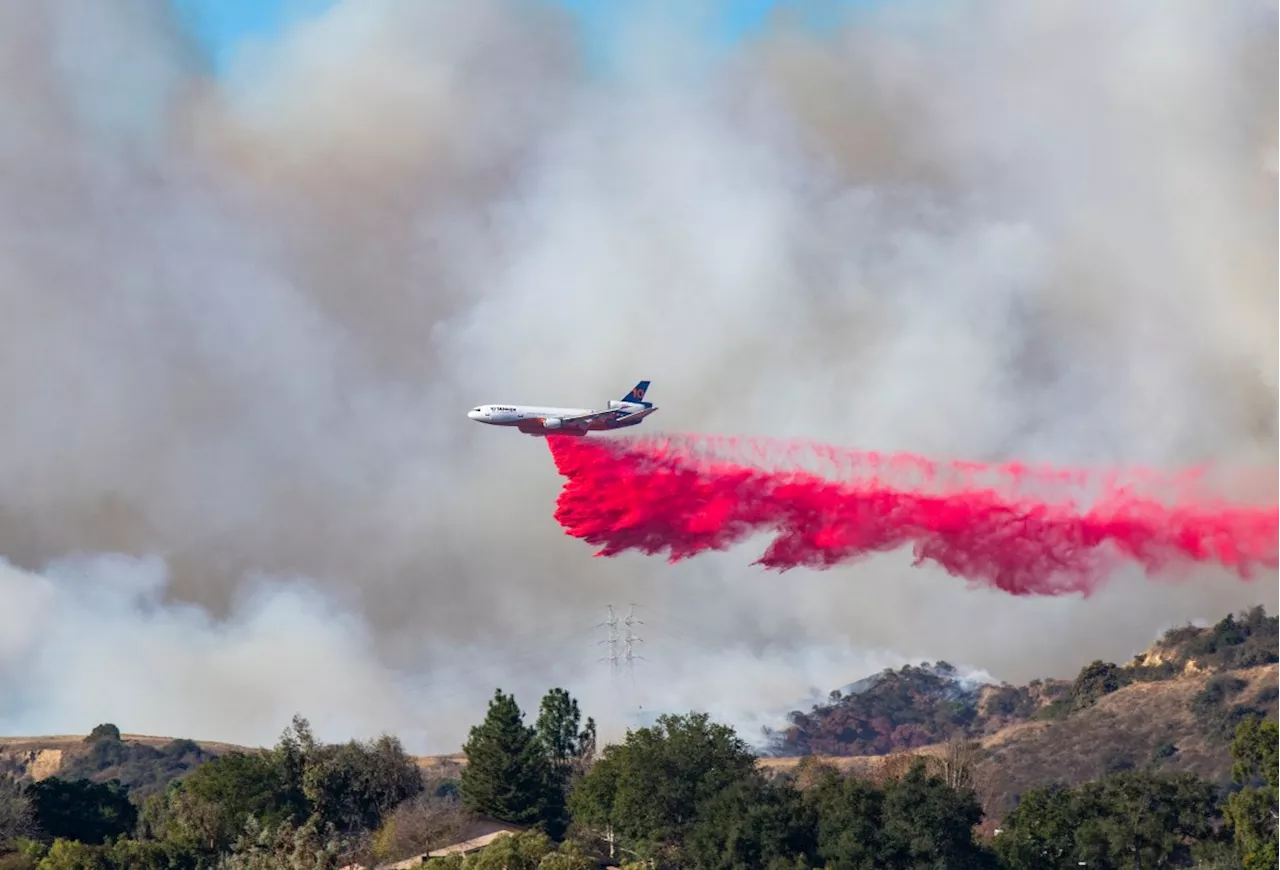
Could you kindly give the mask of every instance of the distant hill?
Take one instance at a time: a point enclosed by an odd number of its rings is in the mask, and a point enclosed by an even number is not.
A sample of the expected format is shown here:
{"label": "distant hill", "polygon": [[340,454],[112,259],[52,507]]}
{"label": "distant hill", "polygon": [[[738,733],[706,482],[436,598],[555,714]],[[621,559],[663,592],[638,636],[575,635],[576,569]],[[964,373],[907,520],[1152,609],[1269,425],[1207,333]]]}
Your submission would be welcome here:
{"label": "distant hill", "polygon": [[1194,674],[1164,681],[1130,683],[1059,719],[1034,721],[1008,728],[983,741],[976,761],[994,808],[1008,808],[1019,793],[1054,782],[1074,785],[1116,771],[1139,768],[1190,772],[1225,786],[1231,779],[1230,741],[1237,723],[1250,713],[1276,719],[1279,669],[1273,665],[1234,670],[1229,674]]}
{"label": "distant hill", "polygon": [[[1163,683],[1201,674],[1224,674],[1280,662],[1280,620],[1259,607],[1238,615],[1228,615],[1212,627],[1183,626],[1166,632],[1149,650],[1123,665],[1099,661],[1086,665],[1074,680],[1037,680],[1023,686],[981,684],[961,679],[955,668],[945,662],[890,669],[851,686],[847,692],[833,692],[828,702],[789,714],[789,727],[769,735],[768,754],[778,756],[821,755],[843,757],[881,755],[933,745],[955,737],[983,738],[1020,723],[1057,720],[1090,707],[1105,695],[1135,683]],[[1222,736],[1248,711],[1275,711],[1276,696],[1252,697],[1233,689],[1219,697],[1202,699],[1198,726]],[[1235,684],[1221,681],[1213,685],[1225,690]]]}
{"label": "distant hill", "polygon": [[42,779],[51,776],[69,779],[83,778],[98,782],[116,779],[141,798],[163,787],[170,780],[184,776],[201,764],[235,747],[229,744],[137,735],[122,735],[115,725],[105,724],[97,727],[86,737],[73,736],[0,738],[0,775],[8,774],[20,778]]}
{"label": "distant hill", "polygon": [[1212,627],[1183,626],[1166,632],[1150,649],[1123,665],[1097,660],[1083,667],[1074,680],[1035,680],[1025,686],[981,685],[961,679],[947,662],[886,670],[806,712],[792,712],[790,727],[772,736],[770,757],[763,760],[764,767],[782,775],[794,772],[808,756],[866,776],[899,762],[904,753],[943,757],[958,743],[968,743],[985,807],[994,820],[1026,790],[1056,782],[1073,785],[1119,770],[1141,768],[1191,772],[1225,785],[1231,778],[1230,740],[1237,724],[1250,714],[1276,719],[1280,689],[1280,621],[1260,608],[1225,617]]}
{"label": "distant hill", "polygon": [[905,769],[905,760],[912,755],[944,759],[957,744],[968,744],[977,786],[990,825],[996,823],[1024,791],[1054,783],[1075,785],[1115,771],[1140,768],[1191,772],[1225,786],[1230,781],[1231,761],[1228,733],[1247,710],[1275,719],[1280,670],[1275,664],[1235,670],[1227,674],[1194,673],[1162,681],[1134,682],[1108,693],[1086,707],[1057,718],[1029,719],[1001,728],[993,733],[971,738],[955,737],[947,741],[876,755],[837,755],[776,756],[761,759],[762,766],[773,775],[802,777],[804,769],[817,762],[872,779],[892,769]]}
{"label": "distant hill", "polygon": [[[25,780],[39,780],[54,776],[65,779],[85,778],[99,783],[117,779],[140,799],[162,788],[170,781],[186,776],[201,764],[228,752],[259,752],[262,747],[248,747],[229,743],[122,733],[111,723],[97,726],[88,736],[68,735],[33,737],[0,737],[0,777],[9,776]],[[459,754],[448,756],[424,756],[414,758],[429,781],[456,779],[466,758]]]}
{"label": "distant hill", "polygon": [[768,736],[767,754],[781,756],[818,755],[842,757],[881,755],[933,745],[956,735],[981,736],[1028,719],[1069,692],[1071,680],[1037,680],[1025,687],[994,686],[962,680],[954,667],[945,661],[887,670],[831,694],[826,703],[816,704],[808,712],[794,711],[788,715],[789,726]]}

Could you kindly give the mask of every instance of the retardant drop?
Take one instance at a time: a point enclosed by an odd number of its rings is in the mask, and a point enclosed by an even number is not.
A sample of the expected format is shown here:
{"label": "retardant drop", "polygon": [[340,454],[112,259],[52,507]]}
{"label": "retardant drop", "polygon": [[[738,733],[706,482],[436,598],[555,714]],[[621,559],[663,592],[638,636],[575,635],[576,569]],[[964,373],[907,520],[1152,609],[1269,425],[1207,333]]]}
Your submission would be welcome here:
{"label": "retardant drop", "polygon": [[[1169,475],[944,463],[909,455],[887,457],[824,446],[692,437],[633,440],[551,437],[546,440],[565,483],[554,514],[567,533],[600,548],[596,555],[610,557],[629,551],[667,555],[671,563],[711,551],[723,551],[757,533],[773,534],[773,539],[755,564],[780,571],[800,567],[823,569],[854,562],[871,554],[911,548],[917,565],[930,561],[952,574],[1017,595],[1091,594],[1122,561],[1138,564],[1149,576],[1199,563],[1223,565],[1245,581],[1277,565],[1277,531],[1280,515],[1275,504],[1228,503],[1197,488],[1198,472]],[[834,479],[804,465],[835,468]],[[751,465],[730,454],[752,456],[766,465]]]}

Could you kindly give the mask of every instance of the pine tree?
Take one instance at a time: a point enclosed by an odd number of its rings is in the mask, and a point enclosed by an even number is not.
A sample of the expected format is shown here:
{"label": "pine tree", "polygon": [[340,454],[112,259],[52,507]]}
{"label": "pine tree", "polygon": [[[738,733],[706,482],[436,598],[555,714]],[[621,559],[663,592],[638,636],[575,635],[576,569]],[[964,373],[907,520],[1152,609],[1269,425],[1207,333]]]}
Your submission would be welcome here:
{"label": "pine tree", "polygon": [[580,713],[578,702],[563,688],[553,688],[542,699],[539,716],[536,725],[537,733],[545,748],[552,765],[556,767],[569,767],[576,754]]}
{"label": "pine tree", "polygon": [[472,728],[463,749],[468,761],[461,774],[460,790],[465,806],[471,811],[514,824],[538,826],[555,836],[559,834],[562,812],[557,805],[558,790],[545,749],[534,728],[522,724],[523,715],[513,696],[504,694],[499,688],[491,701],[484,722]]}
{"label": "pine tree", "polygon": [[553,785],[548,795],[547,817],[550,831],[560,830],[568,826],[567,796],[575,781],[582,776],[595,752],[596,729],[594,721],[588,717],[585,729],[578,731],[581,717],[579,703],[564,688],[553,688],[542,699],[535,730],[547,756]]}
{"label": "pine tree", "polygon": [[584,775],[595,758],[597,747],[597,730],[593,717],[588,717],[584,729],[577,737],[576,757],[574,763],[576,776]]}

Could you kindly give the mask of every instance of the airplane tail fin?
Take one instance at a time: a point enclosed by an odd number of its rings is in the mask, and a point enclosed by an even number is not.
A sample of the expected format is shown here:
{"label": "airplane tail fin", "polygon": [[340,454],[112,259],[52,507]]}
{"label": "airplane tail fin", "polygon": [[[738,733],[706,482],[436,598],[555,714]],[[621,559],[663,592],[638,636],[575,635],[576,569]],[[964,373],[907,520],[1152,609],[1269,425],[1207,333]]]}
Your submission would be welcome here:
{"label": "airplane tail fin", "polygon": [[650,381],[646,380],[642,380],[635,385],[635,387],[621,398],[622,402],[637,404],[641,404],[648,406],[651,404],[644,401],[645,395],[650,385]]}

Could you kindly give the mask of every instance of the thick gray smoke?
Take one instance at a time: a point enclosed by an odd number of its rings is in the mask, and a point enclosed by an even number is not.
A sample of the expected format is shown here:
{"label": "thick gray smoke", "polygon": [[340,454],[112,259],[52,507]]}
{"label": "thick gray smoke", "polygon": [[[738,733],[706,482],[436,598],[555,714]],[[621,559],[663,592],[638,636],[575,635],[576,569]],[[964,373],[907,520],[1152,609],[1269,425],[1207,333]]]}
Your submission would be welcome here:
{"label": "thick gray smoke", "polygon": [[[1210,462],[1275,472],[1277,397],[1275,2],[897,2],[851,15],[838,32],[813,37],[779,22],[752,44],[715,59],[661,13],[639,15],[608,75],[584,67],[571,23],[549,6],[496,0],[348,0],[243,57],[231,77],[207,77],[162,0],[0,0],[0,557],[0,731],[80,733],[105,720],[126,730],[269,742],[298,710],[330,739],[394,729],[416,751],[454,752],[497,685],[530,709],[552,684],[568,687],[612,734],[637,715],[699,707],[750,729],[792,701],[910,659],[942,659],[1010,681],[1071,672],[1093,657],[1127,658],[1167,625],[1278,599],[1275,573],[1250,585],[1210,570],[1168,582],[1124,575],[1091,600],[1023,600],[977,590],[897,554],[831,573],[762,574],[737,552],[671,567],[656,559],[596,560],[552,520],[559,480],[542,441],[468,422],[466,409],[489,400],[595,406],[649,377],[659,411],[645,427],[780,436],[955,457],[1174,467]],[[634,681],[602,664],[605,605],[639,605]]]}

